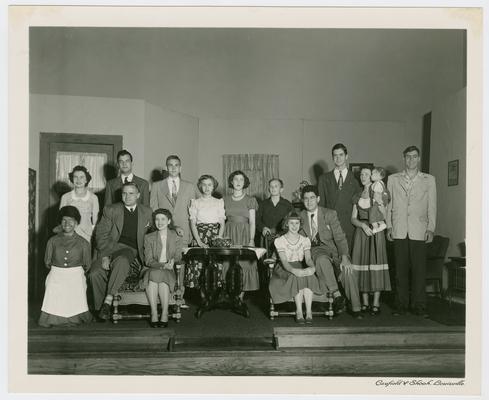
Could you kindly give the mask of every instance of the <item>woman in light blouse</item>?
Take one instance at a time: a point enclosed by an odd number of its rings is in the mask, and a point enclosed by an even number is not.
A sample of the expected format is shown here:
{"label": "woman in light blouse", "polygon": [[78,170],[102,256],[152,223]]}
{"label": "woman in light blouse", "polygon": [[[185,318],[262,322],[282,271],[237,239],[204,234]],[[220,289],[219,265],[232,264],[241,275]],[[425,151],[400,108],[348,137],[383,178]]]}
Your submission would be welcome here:
{"label": "woman in light blouse", "polygon": [[[160,327],[166,328],[168,325],[168,309],[170,297],[170,293],[174,291],[176,280],[174,269],[174,264],[180,262],[182,255],[182,238],[175,232],[172,220],[172,215],[170,211],[166,209],[158,209],[153,212],[153,218],[154,224],[157,230],[146,235],[144,241],[144,254],[145,266],[141,272],[141,286],[146,289],[146,293],[151,310],[150,326],[153,328]],[[157,301],[158,295],[160,299],[162,311],[160,320],[158,318]]]}
{"label": "woman in light blouse", "polygon": [[[223,200],[212,197],[218,186],[217,180],[212,175],[202,175],[198,181],[197,186],[202,195],[200,198],[192,200],[189,210],[190,220],[190,225],[194,240],[194,244],[200,247],[208,247],[212,245],[212,240],[216,238],[221,238],[224,231],[225,213]],[[200,267],[199,263],[196,259],[188,264],[186,270],[186,285],[192,288],[199,288]]]}

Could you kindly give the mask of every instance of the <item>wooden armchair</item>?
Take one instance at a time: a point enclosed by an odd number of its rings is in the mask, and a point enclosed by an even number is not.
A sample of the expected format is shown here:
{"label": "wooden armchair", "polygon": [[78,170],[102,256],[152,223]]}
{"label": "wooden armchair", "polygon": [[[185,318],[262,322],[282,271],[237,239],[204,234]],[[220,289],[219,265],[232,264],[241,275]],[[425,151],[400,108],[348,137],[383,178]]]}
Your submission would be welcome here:
{"label": "wooden armchair", "polygon": [[446,253],[449,245],[449,238],[436,235],[431,243],[427,247],[426,281],[433,283],[434,292],[440,295],[442,294],[442,279],[445,262]]}
{"label": "wooden armchair", "polygon": [[[126,312],[122,313],[119,310],[119,306],[132,305],[140,305],[149,306],[145,290],[140,287],[140,277],[141,265],[138,259],[135,259],[131,265],[131,269],[129,274],[119,292],[114,296],[113,303],[113,312],[112,317],[113,323],[118,323],[119,320],[126,319],[141,319],[149,317],[149,313],[145,314],[137,313],[130,313]],[[171,298],[170,297],[169,318],[173,319],[178,323],[181,318],[181,305],[183,302],[183,295],[180,289],[183,278],[184,267],[180,264],[175,264],[174,268],[176,277],[175,289]]]}
{"label": "wooden armchair", "polygon": [[[314,311],[311,313],[315,316],[324,316],[331,320],[334,316],[333,305],[333,300],[332,293],[328,293],[321,295],[313,294],[313,302],[327,303],[324,311]],[[284,316],[296,316],[295,310],[291,311],[276,310],[275,307],[276,304],[272,301],[272,298],[269,294],[269,314],[270,320],[274,320],[275,317]],[[263,262],[268,268],[268,283],[270,281],[272,274],[277,262],[275,258],[271,257],[264,260]],[[294,302],[293,297],[289,301]]]}

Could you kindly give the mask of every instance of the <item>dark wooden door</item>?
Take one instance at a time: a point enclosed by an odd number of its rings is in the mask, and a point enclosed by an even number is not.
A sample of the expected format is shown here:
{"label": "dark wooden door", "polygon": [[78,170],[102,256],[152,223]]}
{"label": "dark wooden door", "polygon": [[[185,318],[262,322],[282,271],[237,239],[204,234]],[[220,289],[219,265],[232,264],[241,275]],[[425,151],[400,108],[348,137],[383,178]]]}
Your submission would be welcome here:
{"label": "dark wooden door", "polygon": [[122,136],[108,135],[95,135],[52,133],[41,133],[40,148],[39,183],[39,222],[37,240],[37,261],[33,271],[29,271],[29,280],[34,282],[29,298],[38,300],[42,297],[46,273],[43,263],[44,252],[46,243],[58,221],[57,217],[61,196],[72,189],[68,174],[75,165],[85,165],[93,178],[88,187],[98,196],[101,210],[104,204],[104,190],[106,181],[115,177],[117,173],[116,162],[116,155],[122,148]]}

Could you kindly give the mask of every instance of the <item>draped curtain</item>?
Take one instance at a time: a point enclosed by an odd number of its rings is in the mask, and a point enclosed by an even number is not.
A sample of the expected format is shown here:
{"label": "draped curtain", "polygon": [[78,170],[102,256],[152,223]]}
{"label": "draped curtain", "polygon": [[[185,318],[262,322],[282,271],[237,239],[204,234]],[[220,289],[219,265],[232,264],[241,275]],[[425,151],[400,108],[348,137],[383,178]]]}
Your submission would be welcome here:
{"label": "draped curtain", "polygon": [[93,192],[97,192],[105,188],[104,167],[107,163],[107,154],[103,153],[90,153],[68,152],[57,152],[56,157],[56,181],[60,181],[68,183],[71,187],[73,186],[69,180],[69,174],[75,166],[80,165],[86,167],[92,178],[88,186]]}
{"label": "draped curtain", "polygon": [[272,178],[279,178],[279,156],[270,154],[229,154],[223,156],[223,185],[225,188],[225,194],[230,194],[232,190],[227,187],[227,181],[230,174],[237,170],[241,170],[247,175],[250,180],[250,186],[244,191],[249,195],[261,200],[267,197],[268,193],[268,181]]}

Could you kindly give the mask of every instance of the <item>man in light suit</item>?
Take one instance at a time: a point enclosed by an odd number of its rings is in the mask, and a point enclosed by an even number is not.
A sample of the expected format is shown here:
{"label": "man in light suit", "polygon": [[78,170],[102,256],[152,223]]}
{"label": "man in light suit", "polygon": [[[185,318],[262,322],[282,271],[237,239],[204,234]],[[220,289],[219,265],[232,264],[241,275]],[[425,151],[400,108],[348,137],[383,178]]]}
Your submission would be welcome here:
{"label": "man in light suit", "polygon": [[[189,218],[189,209],[191,200],[201,196],[195,184],[182,180],[180,176],[181,172],[181,159],[176,155],[169,155],[166,160],[166,165],[169,176],[162,181],[155,182],[152,187],[150,201],[150,205],[153,210],[161,208],[168,209],[172,214],[174,224],[181,228],[182,232],[182,239],[183,247],[187,247],[192,239]],[[180,289],[183,297],[184,287],[183,281],[184,267],[181,271],[182,275],[180,281],[182,285]],[[182,308],[188,308],[187,304],[182,304]]]}
{"label": "man in light suit", "polygon": [[176,155],[169,155],[166,160],[166,165],[169,176],[162,181],[155,182],[152,187],[150,199],[150,205],[153,210],[160,208],[168,209],[173,214],[173,223],[183,230],[183,236],[182,238],[184,247],[190,243],[191,239],[191,233],[189,221],[189,209],[191,200],[197,198],[200,194],[195,184],[182,180],[180,176],[181,172],[181,159]]}
{"label": "man in light suit", "polygon": [[[435,178],[431,175],[419,171],[420,151],[416,146],[410,146],[403,151],[405,170],[388,177],[387,187],[391,195],[391,201],[387,207],[387,239],[394,242],[394,252],[396,264],[396,278],[398,302],[394,315],[404,314],[410,305],[415,313],[426,317],[426,254],[426,243],[432,242],[436,223],[436,189]],[[411,277],[411,300],[409,296],[409,281]]]}
{"label": "man in light suit", "polygon": [[351,249],[354,231],[354,227],[351,222],[351,218],[353,207],[352,196],[361,190],[360,186],[352,172],[348,170],[348,152],[346,146],[338,142],[332,149],[332,157],[335,165],[334,169],[319,177],[318,182],[318,190],[320,199],[320,206],[335,210],[343,230],[346,236],[349,248]]}
{"label": "man in light suit", "polygon": [[303,225],[302,233],[311,240],[311,255],[316,267],[316,273],[319,279],[321,290],[331,292],[333,296],[333,307],[336,314],[344,310],[344,299],[340,293],[333,264],[340,265],[340,271],[339,278],[342,282],[347,297],[350,303],[352,316],[361,320],[361,306],[358,285],[358,277],[352,267],[349,255],[348,243],[335,210],[319,207],[320,198],[316,186],[308,185],[302,189],[302,197],[305,208],[301,213]]}
{"label": "man in light suit", "polygon": [[88,276],[93,296],[93,305],[95,310],[99,310],[98,316],[102,321],[110,318],[111,307],[113,296],[117,293],[130,272],[130,265],[135,258],[143,259],[144,236],[152,224],[152,212],[150,208],[138,203],[140,195],[137,185],[133,182],[123,183],[122,190],[122,202],[105,206],[100,220],[96,227],[95,234],[96,246],[98,253],[98,258],[92,265],[89,271]]}
{"label": "man in light suit", "polygon": [[140,194],[139,203],[149,207],[150,196],[149,198],[149,185],[147,181],[142,178],[135,176],[132,171],[133,159],[132,154],[125,150],[120,150],[117,155],[117,161],[120,173],[120,176],[117,177],[108,181],[106,185],[104,206],[105,205],[113,204],[122,201],[122,196],[121,198],[123,184],[129,182],[133,182],[138,186]]}

